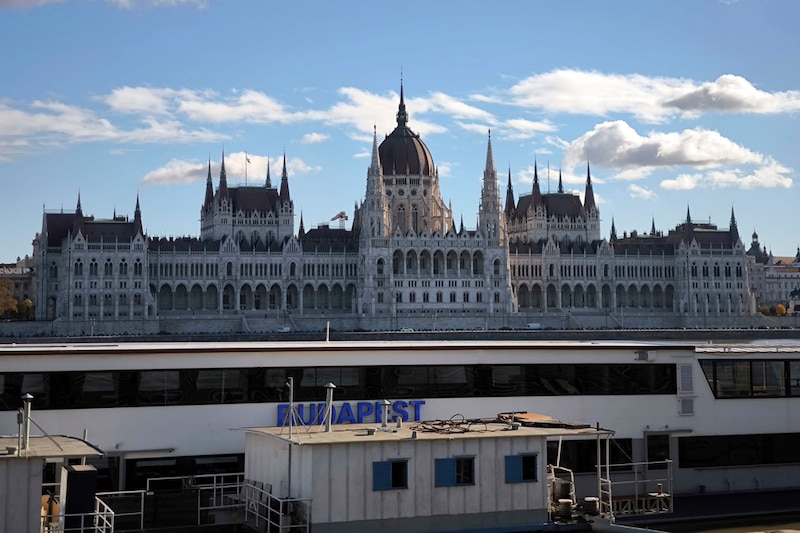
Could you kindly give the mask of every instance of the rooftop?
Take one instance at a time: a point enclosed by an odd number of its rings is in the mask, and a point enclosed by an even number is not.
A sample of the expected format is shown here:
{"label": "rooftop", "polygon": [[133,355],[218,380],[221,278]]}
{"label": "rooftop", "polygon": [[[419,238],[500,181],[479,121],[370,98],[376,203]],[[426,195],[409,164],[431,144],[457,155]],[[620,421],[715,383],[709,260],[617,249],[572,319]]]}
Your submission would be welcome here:
{"label": "rooftop", "polygon": [[614,433],[609,430],[562,422],[543,415],[520,413],[514,415],[514,421],[521,423],[512,425],[511,414],[507,413],[494,419],[468,419],[464,418],[404,423],[398,426],[395,422],[388,423],[386,427],[381,427],[380,423],[337,425],[332,426],[331,431],[326,432],[323,426],[294,426],[291,439],[289,439],[289,427],[275,427],[247,428],[246,432],[273,437],[284,441],[302,445],[315,445],[345,443],[383,442],[493,438],[507,438],[577,436],[588,436],[609,435]]}
{"label": "rooftop", "polygon": [[20,457],[25,458],[47,458],[52,457],[67,458],[90,457],[99,457],[103,455],[102,451],[90,444],[80,439],[66,436],[30,436],[28,446],[24,451],[19,449],[20,444],[17,436],[10,437],[0,437],[0,460]]}

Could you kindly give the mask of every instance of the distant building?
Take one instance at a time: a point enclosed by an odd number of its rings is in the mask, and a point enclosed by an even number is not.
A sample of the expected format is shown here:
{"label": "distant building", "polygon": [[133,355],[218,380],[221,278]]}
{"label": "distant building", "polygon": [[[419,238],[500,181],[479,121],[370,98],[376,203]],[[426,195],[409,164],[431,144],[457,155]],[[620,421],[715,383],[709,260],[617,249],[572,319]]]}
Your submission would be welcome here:
{"label": "distant building", "polygon": [[273,184],[268,168],[264,186],[228,186],[223,157],[216,189],[209,169],[200,215],[200,237],[168,239],[144,234],[138,197],[133,220],[115,214],[110,220],[84,216],[79,197],[75,212],[44,212],[42,228],[34,243],[37,277],[37,320],[53,321],[53,330],[63,334],[141,332],[233,332],[322,329],[327,321],[342,329],[382,330],[409,327],[421,329],[522,327],[532,321],[546,327],[577,328],[697,325],[700,316],[706,326],[729,325],[754,314],[755,304],[750,279],[758,260],[746,254],[732,211],[729,229],[693,221],[687,208],[687,219],[665,234],[652,225],[651,232],[617,235],[613,220],[609,239],[601,237],[599,212],[588,167],[583,202],[577,194],[565,192],[560,175],[557,193],[543,192],[536,172],[531,192],[515,199],[510,172],[504,205],[500,198],[491,135],[488,140],[477,227],[469,229],[454,220],[452,208],[442,200],[438,170],[425,142],[409,128],[402,86],[395,129],[379,143],[375,132],[363,201],[355,203],[351,229],[322,226],[306,230],[301,214],[298,229],[285,161],[278,184]]}

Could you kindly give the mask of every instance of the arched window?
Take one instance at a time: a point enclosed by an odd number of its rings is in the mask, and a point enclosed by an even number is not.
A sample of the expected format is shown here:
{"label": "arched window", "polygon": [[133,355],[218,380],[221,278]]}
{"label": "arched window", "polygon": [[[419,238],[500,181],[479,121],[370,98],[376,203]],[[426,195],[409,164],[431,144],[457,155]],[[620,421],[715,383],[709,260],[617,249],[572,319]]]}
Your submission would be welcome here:
{"label": "arched window", "polygon": [[127,276],[128,272],[128,266],[126,261],[127,260],[123,258],[120,263],[119,268],[119,274],[122,276]]}
{"label": "arched window", "polygon": [[74,275],[77,276],[82,276],[83,274],[83,265],[81,259],[77,259],[74,266]]}
{"label": "arched window", "polygon": [[134,265],[134,275],[137,276],[142,276],[143,272],[143,266],[140,259],[136,259],[136,261]]}
{"label": "arched window", "polygon": [[108,259],[107,259],[104,265],[104,274],[105,276],[109,276],[113,275],[113,264],[110,258]]}
{"label": "arched window", "polygon": [[57,278],[58,276],[58,267],[56,263],[52,262],[49,269],[50,277],[53,278]]}
{"label": "arched window", "polygon": [[381,257],[377,262],[377,274],[380,275],[384,275],[384,271],[385,263],[384,261]]}
{"label": "arched window", "polygon": [[95,259],[92,259],[89,266],[89,275],[92,276],[97,276],[98,274],[98,264]]}

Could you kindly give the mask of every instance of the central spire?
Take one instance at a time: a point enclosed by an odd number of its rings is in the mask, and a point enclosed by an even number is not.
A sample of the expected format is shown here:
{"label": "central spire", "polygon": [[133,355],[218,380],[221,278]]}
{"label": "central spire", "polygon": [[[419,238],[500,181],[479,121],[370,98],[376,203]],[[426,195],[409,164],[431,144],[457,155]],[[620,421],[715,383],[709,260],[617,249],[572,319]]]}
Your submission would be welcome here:
{"label": "central spire", "polygon": [[401,76],[400,99],[399,107],[397,115],[397,122],[398,128],[405,128],[408,121],[408,116],[405,105],[404,98],[404,93],[402,76]]}

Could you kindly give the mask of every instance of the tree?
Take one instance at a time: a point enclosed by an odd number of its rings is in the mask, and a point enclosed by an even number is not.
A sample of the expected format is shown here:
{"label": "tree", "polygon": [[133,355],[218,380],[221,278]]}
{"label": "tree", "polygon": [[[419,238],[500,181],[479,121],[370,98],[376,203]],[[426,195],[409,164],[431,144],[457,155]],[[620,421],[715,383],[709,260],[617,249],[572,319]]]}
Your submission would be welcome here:
{"label": "tree", "polygon": [[2,278],[0,281],[0,317],[5,318],[14,318],[17,312],[18,306],[17,300],[14,298],[12,290],[13,286],[12,281],[6,278]]}
{"label": "tree", "polygon": [[764,305],[760,307],[759,311],[764,315],[768,315],[770,314],[770,310],[768,306]]}
{"label": "tree", "polygon": [[779,316],[785,316],[787,312],[786,307],[781,304],[777,304],[775,308],[775,314]]}
{"label": "tree", "polygon": [[35,307],[33,302],[28,297],[19,304],[18,315],[21,320],[34,320],[34,311]]}

